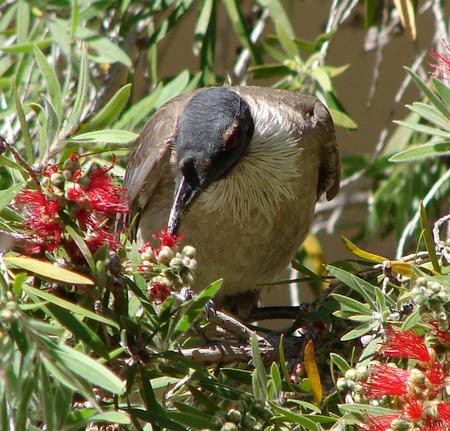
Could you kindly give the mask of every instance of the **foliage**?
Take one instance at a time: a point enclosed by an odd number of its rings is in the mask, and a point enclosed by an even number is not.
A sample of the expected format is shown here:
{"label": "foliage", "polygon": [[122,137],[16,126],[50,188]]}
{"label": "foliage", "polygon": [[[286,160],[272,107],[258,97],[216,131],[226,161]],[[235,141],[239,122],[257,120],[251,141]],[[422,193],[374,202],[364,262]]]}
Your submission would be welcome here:
{"label": "foliage", "polygon": [[[434,431],[449,427],[448,386],[449,297],[448,244],[439,238],[439,225],[431,232],[427,217],[437,219],[446,210],[448,191],[449,122],[448,53],[435,54],[435,75],[428,81],[413,67],[406,72],[425,98],[408,106],[411,113],[372,157],[344,158],[343,194],[347,193],[346,185],[367,177],[373,186],[369,217],[362,231],[366,236],[394,230],[400,239],[396,261],[364,251],[346,239],[345,244],[360,259],[327,266],[328,278],[321,278],[297,262],[297,266],[316,282],[332,284],[324,294],[281,335],[249,327],[220,312],[206,316],[203,308],[220,288],[220,279],[196,296],[187,289],[196,271],[195,250],[163,231],[155,235],[156,246],[148,244],[139,248],[128,231],[117,231],[115,221],[128,215],[120,184],[126,165],[126,153],[143,124],[164,102],[181,93],[205,85],[223,84],[228,78],[219,74],[214,62],[220,46],[219,15],[223,12],[242,49],[228,66],[231,81],[238,83],[271,79],[274,87],[313,93],[328,106],[336,125],[351,131],[357,127],[337,95],[333,79],[346,71],[347,65],[327,65],[326,54],[341,24],[355,11],[357,1],[333,0],[326,29],[311,42],[297,37],[284,4],[277,0],[257,0],[248,7],[234,0],[102,1],[80,0],[6,1],[0,4],[0,190],[0,430],[59,430],[106,429],[108,423],[125,430],[190,429],[340,430],[358,423],[376,431],[399,425]],[[387,392],[379,399],[370,395],[381,365],[370,362],[383,355],[396,363],[399,375],[409,380],[413,368],[421,390],[428,389],[427,396],[413,400],[425,405],[415,416],[400,413],[411,397]],[[196,16],[191,42],[198,69],[177,71],[170,77],[159,76],[160,48],[191,13]],[[411,38],[416,38],[415,1],[382,2],[365,0],[365,27],[380,32],[387,29],[386,15],[398,20]],[[393,351],[392,340],[401,334],[432,353],[433,359],[417,357],[417,351]],[[417,248],[425,251],[411,258],[402,258],[410,238],[418,239]],[[430,384],[430,368],[442,376]],[[406,382],[396,380],[404,392]],[[270,24],[273,34],[263,30]]]}

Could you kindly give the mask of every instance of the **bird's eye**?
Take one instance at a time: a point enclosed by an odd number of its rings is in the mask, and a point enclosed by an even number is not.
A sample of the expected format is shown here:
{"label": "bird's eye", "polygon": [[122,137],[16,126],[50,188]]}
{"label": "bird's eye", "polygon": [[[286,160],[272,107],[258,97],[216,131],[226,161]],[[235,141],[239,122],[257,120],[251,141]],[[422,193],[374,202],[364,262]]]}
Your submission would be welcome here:
{"label": "bird's eye", "polygon": [[236,147],[239,143],[239,139],[240,129],[239,125],[237,125],[230,131],[227,134],[224,141],[224,149],[226,150],[230,150]]}

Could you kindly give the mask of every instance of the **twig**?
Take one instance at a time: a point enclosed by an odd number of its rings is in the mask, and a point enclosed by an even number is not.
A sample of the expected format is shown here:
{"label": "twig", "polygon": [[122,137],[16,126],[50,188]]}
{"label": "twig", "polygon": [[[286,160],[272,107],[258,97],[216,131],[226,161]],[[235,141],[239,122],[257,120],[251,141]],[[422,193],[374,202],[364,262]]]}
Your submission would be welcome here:
{"label": "twig", "polygon": [[238,339],[243,340],[249,340],[252,335],[252,331],[250,330],[243,324],[234,318],[222,312],[218,311],[213,311],[209,317],[208,316],[208,321],[212,324],[217,325],[223,329],[235,335]]}
{"label": "twig", "polygon": [[[399,258],[402,256],[408,238],[414,231],[418,223],[420,216],[420,211],[418,208],[413,218],[409,222],[403,231],[398,243],[396,256]],[[424,208],[428,205],[436,193],[440,188],[450,177],[450,169],[448,169],[446,173],[439,178],[434,184],[428,192],[423,200]]]}
{"label": "twig", "polygon": [[450,254],[449,252],[450,248],[448,244],[448,240],[440,240],[440,229],[443,224],[450,221],[450,214],[448,214],[436,221],[433,227],[433,238],[437,248],[442,254],[444,256],[448,263],[450,263]]}
{"label": "twig", "polygon": [[[268,10],[264,9],[261,15],[253,29],[250,35],[250,41],[255,44],[261,36],[264,30],[269,14]],[[250,58],[250,52],[246,47],[240,54],[238,58],[234,67],[233,72],[234,76],[238,78],[238,79],[242,78],[244,72]]]}

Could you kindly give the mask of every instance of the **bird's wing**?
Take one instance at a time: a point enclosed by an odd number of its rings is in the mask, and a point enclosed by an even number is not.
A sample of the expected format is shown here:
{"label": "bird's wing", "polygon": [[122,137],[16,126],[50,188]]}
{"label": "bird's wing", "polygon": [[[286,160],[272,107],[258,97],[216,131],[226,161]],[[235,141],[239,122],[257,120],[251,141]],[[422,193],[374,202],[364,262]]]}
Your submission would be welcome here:
{"label": "bird's wing", "polygon": [[127,165],[127,169],[124,182],[124,186],[127,193],[129,205],[133,213],[145,207],[162,178],[171,171],[170,160],[173,146],[176,135],[178,118],[187,103],[194,93],[188,93],[176,97],[165,104],[151,117],[144,127],[140,135],[135,142]]}
{"label": "bird's wing", "polygon": [[291,115],[291,121],[298,123],[293,125],[293,129],[296,129],[301,134],[303,130],[308,129],[313,130],[317,137],[317,143],[321,146],[320,153],[319,179],[317,193],[318,198],[325,192],[328,200],[333,199],[339,191],[340,181],[340,158],[335,133],[335,127],[331,116],[327,108],[315,97],[283,90],[261,87],[251,86],[231,87],[245,98],[246,96],[260,100],[265,99],[271,104],[277,106],[283,105],[295,113],[300,113],[301,115]]}

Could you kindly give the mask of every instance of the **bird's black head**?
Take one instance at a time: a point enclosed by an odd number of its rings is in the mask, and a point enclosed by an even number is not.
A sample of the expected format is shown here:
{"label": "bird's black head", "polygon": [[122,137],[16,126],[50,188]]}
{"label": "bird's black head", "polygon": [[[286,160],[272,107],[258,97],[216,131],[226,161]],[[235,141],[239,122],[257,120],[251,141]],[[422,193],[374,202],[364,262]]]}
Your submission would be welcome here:
{"label": "bird's black head", "polygon": [[227,173],[239,160],[248,146],[253,136],[254,125],[248,104],[236,93],[224,87],[203,89],[189,101],[179,119],[175,146],[179,171],[177,180],[175,196],[169,221],[169,231],[176,232],[182,210],[188,208],[200,192]]}

